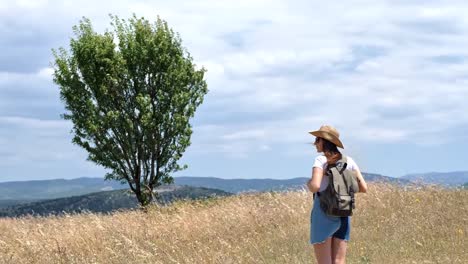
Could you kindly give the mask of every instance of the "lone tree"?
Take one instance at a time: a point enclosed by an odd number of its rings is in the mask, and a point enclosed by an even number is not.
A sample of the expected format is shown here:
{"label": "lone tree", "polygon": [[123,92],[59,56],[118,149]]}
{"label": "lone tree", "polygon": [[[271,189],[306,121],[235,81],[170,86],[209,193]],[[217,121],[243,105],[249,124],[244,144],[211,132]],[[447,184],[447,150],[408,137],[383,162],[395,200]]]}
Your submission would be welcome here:
{"label": "lone tree", "polygon": [[54,71],[54,81],[60,88],[60,95],[67,111],[63,114],[63,118],[72,121],[74,136],[72,142],[84,148],[89,154],[88,159],[110,170],[105,177],[127,183],[143,207],[147,205],[154,199],[153,189],[165,183],[174,183],[171,173],[187,168],[178,164],[178,160],[189,145],[192,132],[189,122],[208,91],[204,78],[205,68],[197,69],[190,54],[182,47],[180,37],[160,18],[153,24],[143,18],[133,17],[127,21],[111,15],[113,31],[107,31],[103,34],[99,34],[94,31],[90,20],[84,17],[78,25],[73,27],[75,38],[71,39],[69,52],[63,48],[52,50],[55,58]]}

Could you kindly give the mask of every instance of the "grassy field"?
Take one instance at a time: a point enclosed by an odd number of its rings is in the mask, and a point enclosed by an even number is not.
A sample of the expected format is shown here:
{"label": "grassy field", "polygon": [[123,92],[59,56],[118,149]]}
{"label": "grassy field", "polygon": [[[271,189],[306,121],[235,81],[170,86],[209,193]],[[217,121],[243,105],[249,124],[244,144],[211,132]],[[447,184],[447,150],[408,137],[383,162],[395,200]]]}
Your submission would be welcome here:
{"label": "grassy field", "polygon": [[[312,246],[308,244],[310,213],[313,195],[305,191],[296,192],[251,194],[194,202],[183,201],[166,208],[150,208],[146,213],[141,211],[119,212],[112,215],[85,214],[61,217],[0,219],[0,263],[214,263],[315,263]],[[467,263],[468,259],[468,191],[428,188],[403,190],[394,186],[371,184],[368,194],[359,194],[357,202],[358,207],[352,219],[351,241],[348,248],[347,263]]]}

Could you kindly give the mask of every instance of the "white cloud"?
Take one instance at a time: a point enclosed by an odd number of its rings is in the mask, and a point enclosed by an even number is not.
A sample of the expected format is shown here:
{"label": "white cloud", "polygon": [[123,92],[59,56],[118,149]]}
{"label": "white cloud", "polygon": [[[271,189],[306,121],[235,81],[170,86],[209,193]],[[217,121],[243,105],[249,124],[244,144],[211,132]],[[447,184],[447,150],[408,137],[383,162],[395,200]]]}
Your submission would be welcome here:
{"label": "white cloud", "polygon": [[43,78],[47,80],[52,80],[53,72],[54,74],[54,69],[49,67],[45,68],[40,69],[38,73],[39,77]]}
{"label": "white cloud", "polygon": [[[2,8],[4,1],[0,2],[0,33],[14,34],[15,30],[7,30],[13,25],[28,32],[15,32],[25,38],[37,28],[61,41],[42,41],[54,48],[57,43],[66,43],[72,34],[71,27],[83,16],[90,17],[98,31],[109,27],[108,13],[114,13],[125,19],[133,13],[153,20],[159,14],[179,33],[198,66],[204,66],[209,70],[206,75],[210,91],[198,115],[208,117],[195,124],[192,148],[197,153],[230,155],[245,158],[262,151],[271,151],[278,145],[298,144],[309,141],[307,131],[318,128],[322,123],[330,123],[338,127],[348,142],[365,143],[400,143],[434,144],[432,139],[468,123],[468,105],[464,101],[468,96],[468,20],[467,16],[468,4],[464,1],[405,1],[363,0],[322,2],[312,1],[218,1],[214,0],[192,1],[123,1],[85,1],[35,1],[9,2],[8,8]],[[12,86],[19,82],[23,93],[49,93],[44,104],[56,104],[58,89],[50,83],[50,89],[37,89],[35,83],[50,81],[51,69],[42,66],[28,74],[0,72],[0,97],[14,93]],[[15,123],[49,127],[63,125],[18,118]],[[219,117],[228,112],[232,118],[226,121]],[[13,122],[2,118],[0,123]],[[456,141],[459,134],[448,140]],[[0,112],[3,116],[12,114]]]}
{"label": "white cloud", "polygon": [[258,129],[253,129],[255,130],[245,130],[243,131],[230,133],[222,136],[223,139],[232,140],[238,140],[253,139],[257,139],[265,137],[266,133],[266,131]]}
{"label": "white cloud", "polygon": [[40,130],[45,129],[71,129],[71,124],[69,121],[59,120],[44,120],[32,118],[12,116],[0,116],[0,124],[5,124],[8,126],[16,126],[28,129]]}
{"label": "white cloud", "polygon": [[16,1],[15,1],[18,7],[28,9],[36,9],[40,7],[45,7],[48,2],[47,0],[18,0]]}
{"label": "white cloud", "polygon": [[14,116],[0,116],[0,127],[4,128],[0,131],[0,136],[5,142],[0,142],[10,153],[5,160],[1,160],[1,164],[7,165],[16,164],[20,164],[27,162],[31,165],[35,162],[49,162],[53,161],[60,162],[64,160],[69,160],[77,156],[75,150],[70,150],[71,142],[71,137],[69,133],[71,126],[70,122],[61,120],[45,120]]}

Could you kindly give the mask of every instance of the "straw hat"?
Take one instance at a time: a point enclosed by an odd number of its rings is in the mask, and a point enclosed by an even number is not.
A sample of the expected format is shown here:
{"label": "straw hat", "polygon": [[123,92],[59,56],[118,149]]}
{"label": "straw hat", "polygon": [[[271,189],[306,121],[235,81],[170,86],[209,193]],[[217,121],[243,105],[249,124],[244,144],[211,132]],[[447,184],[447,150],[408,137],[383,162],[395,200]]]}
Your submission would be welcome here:
{"label": "straw hat", "polygon": [[339,132],[333,127],[329,125],[322,125],[319,130],[315,131],[310,131],[309,133],[317,137],[323,138],[333,143],[337,146],[344,149],[343,144],[340,140],[339,137]]}

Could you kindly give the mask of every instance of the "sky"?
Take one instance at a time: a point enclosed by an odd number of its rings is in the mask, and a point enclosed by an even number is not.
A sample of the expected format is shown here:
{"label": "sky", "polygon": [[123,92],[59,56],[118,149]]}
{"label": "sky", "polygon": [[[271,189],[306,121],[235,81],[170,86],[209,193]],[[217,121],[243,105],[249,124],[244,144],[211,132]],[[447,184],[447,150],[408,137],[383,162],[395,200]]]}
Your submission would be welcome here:
{"label": "sky", "polygon": [[185,48],[189,51],[197,65],[207,68],[206,80],[210,91],[191,122],[193,126],[192,143],[180,162],[190,167],[174,176],[205,176],[225,178],[267,178],[282,179],[311,176],[311,168],[317,153],[311,143],[314,139],[307,131],[317,130],[322,124],[330,124],[337,128],[345,148],[343,152],[357,162],[362,171],[396,177],[411,173],[460,171],[467,170],[468,120],[468,1],[396,0],[391,1],[375,0],[321,1],[299,0],[266,1],[248,0],[147,1],[129,0],[97,1],[0,0],[0,181],[9,181],[88,177],[103,177],[106,170],[86,160],[88,154],[78,146],[71,143],[72,124],[59,116],[65,111],[59,96],[59,87],[52,82],[53,64],[52,49],[63,47],[68,49],[73,27],[84,17],[90,18],[96,31],[101,32],[111,28],[109,14],[129,19],[133,14],[154,21],[158,15],[180,34]]}

